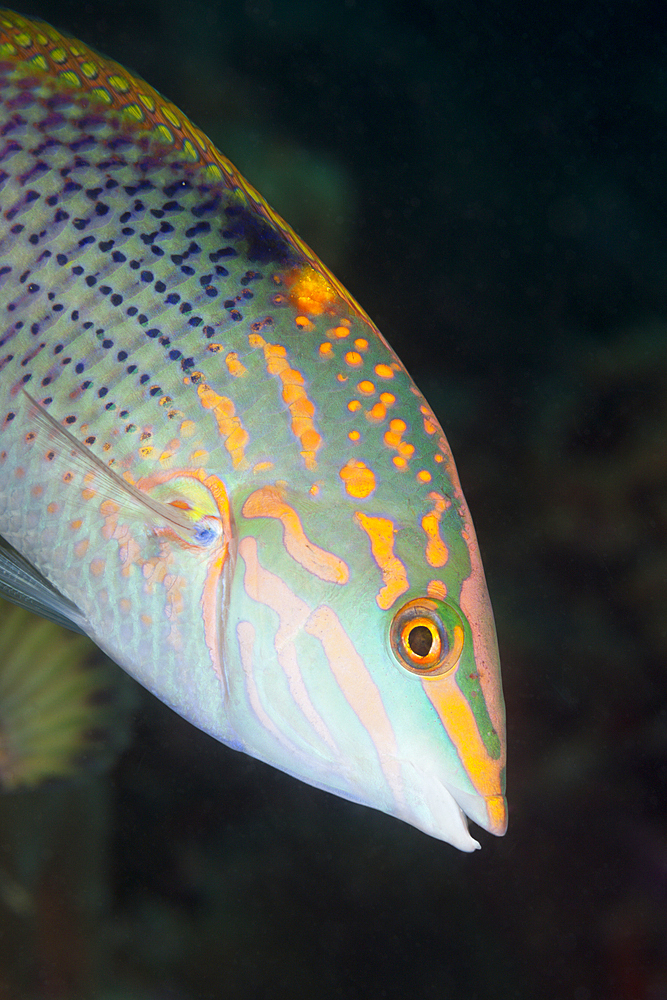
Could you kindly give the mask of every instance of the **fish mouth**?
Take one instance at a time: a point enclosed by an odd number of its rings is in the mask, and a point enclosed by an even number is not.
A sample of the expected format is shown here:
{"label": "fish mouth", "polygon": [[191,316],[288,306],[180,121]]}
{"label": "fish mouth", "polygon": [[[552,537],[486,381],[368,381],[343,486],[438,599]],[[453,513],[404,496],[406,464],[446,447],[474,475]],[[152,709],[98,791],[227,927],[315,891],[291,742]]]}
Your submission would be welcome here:
{"label": "fish mouth", "polygon": [[447,842],[464,852],[471,852],[480,848],[480,843],[471,836],[468,826],[468,819],[494,836],[502,836],[507,828],[507,802],[502,794],[487,796],[447,785],[436,773],[414,768],[420,772],[407,811],[401,817],[434,838]]}
{"label": "fish mouth", "polygon": [[508,810],[506,798],[501,794],[485,796],[456,789],[451,792],[457,803],[468,818],[487,832],[499,837],[503,836],[506,832],[508,824]]}

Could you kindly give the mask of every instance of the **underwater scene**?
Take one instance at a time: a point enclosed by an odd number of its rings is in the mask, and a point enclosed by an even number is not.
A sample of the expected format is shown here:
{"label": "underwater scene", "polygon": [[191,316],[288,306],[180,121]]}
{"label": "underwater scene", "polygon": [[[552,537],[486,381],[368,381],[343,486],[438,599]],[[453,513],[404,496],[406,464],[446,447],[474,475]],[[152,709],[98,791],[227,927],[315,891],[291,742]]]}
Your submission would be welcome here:
{"label": "underwater scene", "polygon": [[[227,204],[229,247],[211,253],[206,280],[193,273],[170,222],[190,197],[189,181],[159,182],[169,201],[152,210],[156,234],[141,236],[156,265],[136,264],[136,284],[102,286],[105,314],[83,297],[100,350],[131,362],[106,316],[141,297],[150,351],[170,348],[149,392],[179,421],[169,386],[185,385],[224,443],[224,481],[178,465],[186,437],[206,465],[195,427],[152,440],[141,406],[120,415],[147,469],[95,458],[96,429],[53,407],[56,362],[35,348],[20,361],[4,349],[26,322],[36,345],[51,323],[33,304],[61,230],[34,232],[35,274],[22,224],[37,209],[9,198],[12,182],[44,184],[60,162],[46,141],[29,175],[13,169],[36,84],[15,65],[35,53],[35,72],[57,73],[59,41],[35,28],[0,12],[0,83],[18,72],[23,93],[0,100],[0,393],[12,400],[0,409],[0,533],[50,578],[49,584],[0,542],[0,593],[50,610],[52,621],[0,598],[0,1000],[210,1000],[234,998],[317,1000],[667,1000],[667,15],[649,1],[526,4],[429,0],[95,0],[15,0],[13,9],[110,58],[165,96],[164,136],[187,115],[194,150],[202,131],[223,155],[210,163],[240,201]],[[325,315],[336,317],[319,348],[321,366],[339,350],[338,397],[307,355],[272,343],[269,320],[253,323],[249,351],[226,353],[204,325],[209,361],[248,393],[233,403],[215,393],[206,368],[163,335],[159,294],[191,316],[179,297],[191,278],[210,311],[240,243],[246,247],[239,295],[223,307],[236,324],[273,267],[272,309],[295,307],[299,335],[318,334]],[[106,483],[104,538],[126,548],[119,590],[97,617],[92,593],[111,572],[91,542],[53,542],[51,553],[18,544],[18,515],[43,493],[38,462],[7,472],[21,412],[30,423],[15,440],[49,439],[58,484],[75,474]],[[128,198],[125,237],[98,246],[120,269],[156,173],[176,168],[140,136],[136,186],[86,188],[92,217],[74,220],[83,266],[91,270],[86,242],[119,196]],[[265,695],[259,671],[274,655],[316,737]],[[240,674],[254,715],[240,738],[243,701],[210,623],[215,617],[238,636]],[[178,632],[187,588],[202,577],[201,636]],[[205,245],[208,205],[202,184],[192,196],[189,254]],[[340,685],[318,700],[305,663],[314,647]],[[278,385],[284,402],[269,412],[254,388],[253,357]],[[220,682],[239,715],[229,730],[216,720],[211,699]],[[275,645],[246,619],[259,604],[280,619]],[[95,380],[107,361],[90,370],[103,436],[117,417]],[[446,735],[445,792],[433,798],[439,726]],[[143,516],[158,547],[142,563],[134,527]],[[137,612],[121,588],[133,571],[147,582]],[[157,271],[166,252],[185,282],[177,293]],[[79,52],[84,89],[97,81],[96,56]],[[350,609],[341,598],[349,574],[367,578]],[[169,630],[163,639],[154,616],[165,579]],[[19,273],[25,296],[5,307],[6,276]],[[485,573],[497,632],[506,723],[484,582]],[[329,455],[342,502],[325,509]],[[127,82],[119,69],[106,78],[114,109]],[[139,122],[155,96],[148,87],[128,110]],[[85,137],[68,145],[80,170],[90,147]],[[195,682],[183,674],[209,656],[214,668]],[[376,323],[428,402],[419,395],[372,325]],[[57,134],[64,98],[39,127]],[[243,581],[225,575],[237,542]],[[347,391],[372,354],[375,376]],[[254,482],[234,508],[233,477]],[[148,474],[153,443],[161,445],[161,473]],[[171,585],[169,544],[185,567]],[[111,143],[110,175],[130,144]],[[365,670],[375,651],[400,663]],[[244,609],[233,630],[225,601]],[[379,631],[380,611],[393,621],[390,634]],[[76,200],[81,189],[70,177],[63,190]],[[103,117],[92,112],[84,127],[94,133]],[[101,650],[128,664],[143,687]],[[364,725],[353,733],[349,705]],[[290,440],[276,429],[286,414]]]}

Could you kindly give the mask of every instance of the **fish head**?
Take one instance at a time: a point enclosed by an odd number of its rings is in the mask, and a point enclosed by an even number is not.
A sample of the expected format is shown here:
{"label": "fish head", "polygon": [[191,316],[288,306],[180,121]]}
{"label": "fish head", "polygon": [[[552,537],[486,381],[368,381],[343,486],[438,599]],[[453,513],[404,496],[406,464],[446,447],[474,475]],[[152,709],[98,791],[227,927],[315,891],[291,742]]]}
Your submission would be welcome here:
{"label": "fish head", "polygon": [[495,629],[474,531],[463,502],[430,490],[389,504],[386,498],[364,504],[353,498],[328,499],[326,486],[314,496],[282,484],[261,486],[239,504],[237,556],[224,630],[223,668],[231,744],[311,784],[402,819],[430,835],[470,852],[480,845],[468,833],[466,817],[498,836],[506,830],[504,712]]}

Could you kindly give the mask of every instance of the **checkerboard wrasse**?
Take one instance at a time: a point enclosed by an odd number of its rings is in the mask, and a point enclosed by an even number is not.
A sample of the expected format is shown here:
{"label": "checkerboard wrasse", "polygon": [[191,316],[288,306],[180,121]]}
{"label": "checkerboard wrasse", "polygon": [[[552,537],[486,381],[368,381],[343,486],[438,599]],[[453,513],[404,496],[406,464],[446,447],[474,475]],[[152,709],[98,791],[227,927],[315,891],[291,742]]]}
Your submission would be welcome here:
{"label": "checkerboard wrasse", "polygon": [[305,244],[174,105],[118,65],[45,24],[0,10],[0,536],[0,589],[13,599],[84,632],[161,700],[215,738],[325,790],[391,814],[467,852],[476,848],[465,817],[499,836],[506,830],[504,710],[494,624],[475,534],[446,439],[430,407],[369,317]]}

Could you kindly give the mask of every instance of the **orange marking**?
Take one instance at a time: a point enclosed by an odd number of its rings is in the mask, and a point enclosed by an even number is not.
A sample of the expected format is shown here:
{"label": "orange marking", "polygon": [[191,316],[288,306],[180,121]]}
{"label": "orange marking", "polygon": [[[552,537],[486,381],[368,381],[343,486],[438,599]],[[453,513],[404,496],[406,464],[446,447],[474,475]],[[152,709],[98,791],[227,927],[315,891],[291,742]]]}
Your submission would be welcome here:
{"label": "orange marking", "polygon": [[80,519],[76,519],[70,523],[70,528],[73,530],[78,530],[82,525],[82,520]]}
{"label": "orange marking", "polygon": [[119,608],[122,614],[127,615],[131,610],[131,601],[126,598],[121,598],[119,602]]}
{"label": "orange marking", "polygon": [[424,418],[423,423],[425,432],[430,435],[435,434],[439,429],[436,419],[431,409],[425,405],[421,405],[420,410]]}
{"label": "orange marking", "polygon": [[32,487],[31,492],[32,497],[39,497],[45,491],[42,485],[37,485]]}
{"label": "orange marking", "polygon": [[283,735],[263,708],[259,692],[253,674],[253,658],[256,633],[253,624],[247,621],[242,621],[237,624],[237,636],[241,661],[246,681],[246,687],[251,708],[265,732],[272,734],[275,739],[293,753],[294,747]]}
{"label": "orange marking", "polygon": [[358,352],[354,351],[350,351],[345,354],[344,359],[348,366],[353,367],[359,367],[363,365],[363,360],[361,356]]}
{"label": "orange marking", "polygon": [[320,355],[327,357],[333,357],[334,355],[333,349],[331,343],[327,342],[322,342],[324,343],[320,344],[319,351]]}
{"label": "orange marking", "polygon": [[451,504],[443,496],[435,492],[431,492],[428,497],[435,504],[432,512],[422,517],[421,526],[427,537],[426,556],[429,565],[440,568],[446,564],[449,555],[447,547],[440,534],[440,523],[442,515]]}
{"label": "orange marking", "polygon": [[368,468],[363,461],[352,459],[340,470],[339,474],[344,483],[346,491],[349,495],[358,499],[364,499],[370,495],[374,490],[376,486],[375,474]]}
{"label": "orange marking", "polygon": [[151,627],[153,623],[152,615],[145,614],[141,614],[140,619],[143,625],[147,627]]}
{"label": "orange marking", "polygon": [[367,340],[362,338],[354,340],[354,345],[358,351],[366,351],[369,345]]}
{"label": "orange marking", "polygon": [[[338,748],[328,728],[311,701],[300,670],[294,639],[302,630],[310,614],[310,607],[292,592],[282,579],[262,567],[257,558],[257,541],[251,537],[244,537],[239,544],[238,551],[245,563],[244,586],[247,594],[254,600],[273,610],[279,618],[279,625],[273,640],[277,658],[287,679],[291,695],[311,727],[326,744],[336,752]],[[247,651],[249,646],[246,640],[245,645]],[[281,742],[286,740],[281,736]]]}
{"label": "orange marking", "polygon": [[446,600],[447,594],[447,586],[440,580],[431,580],[427,586],[427,595],[431,598],[438,600]]}
{"label": "orange marking", "polygon": [[244,377],[247,373],[246,367],[239,361],[237,352],[231,351],[226,355],[225,360],[226,365],[231,375],[235,377]]}
{"label": "orange marking", "polygon": [[[289,299],[297,309],[309,316],[318,316],[331,308],[336,300],[336,292],[325,276],[308,265],[304,265],[300,272],[296,272],[295,278],[291,283]],[[289,278],[287,283],[290,284]]]}
{"label": "orange marking", "polygon": [[212,410],[221,436],[224,440],[225,446],[231,457],[234,468],[243,468],[247,466],[244,450],[249,438],[247,431],[243,428],[240,418],[235,415],[235,407],[231,399],[218,395],[207,383],[201,383],[196,390],[203,408]]}
{"label": "orange marking", "polygon": [[295,319],[295,324],[301,331],[312,332],[315,328],[314,324],[307,317],[303,316],[297,316]]}
{"label": "orange marking", "polygon": [[361,435],[359,431],[354,430],[350,432],[349,431],[348,436],[349,440],[353,441],[357,441],[359,440]]}
{"label": "orange marking", "polygon": [[376,597],[376,602],[381,609],[388,610],[398,598],[410,587],[404,565],[394,554],[393,547],[396,530],[392,521],[388,519],[379,517],[369,517],[357,510],[354,515],[355,520],[368,536],[371,544],[371,551],[373,558],[381,572],[384,584]]}
{"label": "orange marking", "polygon": [[59,505],[55,502],[50,502],[47,507],[47,511],[51,514],[52,514],[56,513],[59,509]]}
{"label": "orange marking", "polygon": [[359,400],[351,400],[347,405],[347,407],[350,412],[354,412],[360,409],[362,404]]}
{"label": "orange marking", "polygon": [[308,397],[304,388],[305,379],[299,371],[290,367],[287,357],[286,349],[281,345],[267,343],[261,335],[252,333],[249,337],[250,347],[263,349],[268,374],[278,376],[283,386],[282,396],[292,416],[291,430],[301,445],[301,453],[307,470],[316,469],[316,453],[323,443],[322,438],[314,424],[315,405]]}
{"label": "orange marking", "polygon": [[254,465],[252,471],[256,473],[269,470],[274,467],[274,463],[270,461],[264,461],[258,463]]}
{"label": "orange marking", "polygon": [[421,482],[425,483],[429,483],[432,479],[431,473],[426,470],[420,470],[417,475],[417,479]]}
{"label": "orange marking", "polygon": [[407,429],[407,425],[403,420],[397,419],[390,420],[389,430],[384,434],[384,442],[387,447],[396,450],[399,454],[392,460],[397,468],[405,468],[408,461],[414,453],[414,446],[402,440],[402,435]]}
{"label": "orange marking", "polygon": [[441,463],[445,460],[442,454],[438,453],[434,455],[434,460],[439,463]]}
{"label": "orange marking", "polygon": [[363,380],[356,386],[359,392],[364,395],[372,395],[375,391],[375,387],[373,383],[367,380]]}
{"label": "orange marking", "polygon": [[502,758],[495,760],[490,757],[478,730],[474,714],[457,683],[456,670],[450,674],[421,680],[424,691],[436,710],[444,728],[455,747],[469,777],[476,790],[487,799],[487,810],[497,825],[496,829],[500,832],[506,824],[505,804],[502,798],[502,782],[501,771],[504,762]]}
{"label": "orange marking", "polygon": [[280,520],[283,528],[283,543],[288,554],[307,571],[325,581],[340,584],[348,583],[349,575],[348,566],[341,558],[320,548],[308,539],[303,529],[298,513],[286,503],[280,491],[273,487],[267,486],[252,493],[246,500],[241,511],[245,518],[268,517]]}
{"label": "orange marking", "polygon": [[106,562],[104,559],[96,558],[91,561],[90,566],[90,571],[93,576],[97,577],[101,577],[104,573]]}
{"label": "orange marking", "polygon": [[75,544],[74,551],[77,558],[83,558],[85,555],[89,547],[89,539],[85,539]]}
{"label": "orange marking", "polygon": [[380,400],[384,405],[388,407],[394,404],[397,398],[392,394],[388,392],[384,392],[380,394]]}
{"label": "orange marking", "polygon": [[391,367],[387,365],[383,364],[379,364],[375,366],[374,370],[378,377],[386,379],[390,379],[394,377],[394,373]]}
{"label": "orange marking", "polygon": [[321,642],[332,672],[345,698],[369,736],[376,750],[381,768],[397,802],[401,803],[403,799],[403,789],[400,763],[394,731],[385,709],[380,692],[367,667],[334,611],[326,606],[320,606],[313,611],[305,624],[305,631]]}
{"label": "orange marking", "polygon": [[328,334],[338,339],[344,339],[349,335],[350,331],[349,327],[342,324],[328,331],[327,330]]}
{"label": "orange marking", "polygon": [[387,413],[385,405],[380,402],[374,404],[372,408],[365,412],[366,419],[372,422],[380,422],[385,419]]}
{"label": "orange marking", "polygon": [[174,437],[168,444],[164,451],[159,455],[159,460],[162,465],[167,465],[176,454],[181,446],[180,440]]}

